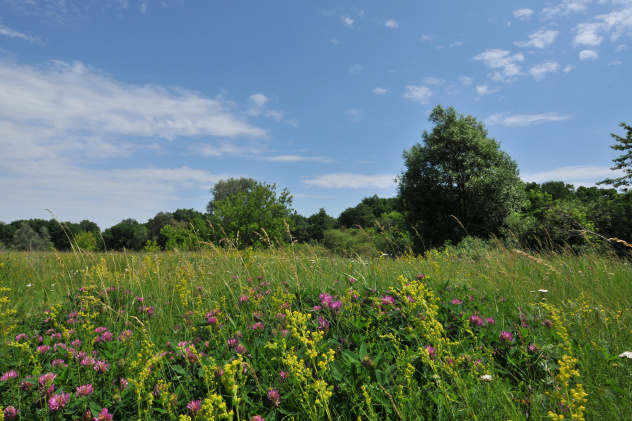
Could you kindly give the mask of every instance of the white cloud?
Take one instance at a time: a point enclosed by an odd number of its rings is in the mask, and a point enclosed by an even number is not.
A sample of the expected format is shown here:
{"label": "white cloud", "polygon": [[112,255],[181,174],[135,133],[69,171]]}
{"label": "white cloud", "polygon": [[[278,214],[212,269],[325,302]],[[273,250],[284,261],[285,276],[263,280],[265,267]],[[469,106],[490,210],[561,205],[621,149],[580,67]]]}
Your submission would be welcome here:
{"label": "white cloud", "polygon": [[597,52],[594,50],[582,50],[579,54],[579,59],[582,60],[595,60],[599,57],[598,56]]}
{"label": "white cloud", "polygon": [[619,52],[627,50],[628,48],[625,44],[621,44],[616,47],[615,52]]}
{"label": "white cloud", "polygon": [[434,36],[429,34],[425,34],[419,39],[422,41],[432,41],[434,38]]}
{"label": "white cloud", "polygon": [[603,37],[599,34],[602,30],[602,24],[598,23],[583,23],[576,26],[575,30],[577,33],[573,40],[574,44],[578,45],[589,46],[595,46],[600,44],[603,40]]}
{"label": "white cloud", "polygon": [[565,66],[564,71],[566,73],[568,73],[574,69],[576,67],[573,65],[569,64]]}
{"label": "white cloud", "polygon": [[142,3],[140,9],[141,14],[145,14],[148,8],[147,4],[146,3]]}
{"label": "white cloud", "polygon": [[382,95],[386,94],[391,92],[387,89],[379,87],[377,87],[372,90],[372,92],[373,94],[378,95]]}
{"label": "white cloud", "polygon": [[559,33],[559,31],[551,30],[546,30],[542,29],[534,32],[529,35],[529,41],[517,41],[513,43],[519,47],[525,48],[529,47],[540,48],[546,48],[552,44]]}
{"label": "white cloud", "polygon": [[542,79],[547,73],[552,72],[557,72],[559,69],[559,64],[552,61],[548,61],[537,65],[533,67],[529,70],[529,74],[533,76],[534,78],[538,79]]}
{"label": "white cloud", "polygon": [[[234,143],[241,137],[254,142],[266,138],[266,131],[251,124],[245,119],[248,111],[241,111],[231,102],[221,97],[207,98],[199,93],[177,87],[126,84],[80,63],[55,62],[45,67],[39,68],[0,61],[0,151],[0,185],[4,186],[0,206],[0,214],[15,219],[21,217],[15,213],[49,208],[64,220],[80,220],[86,218],[99,222],[116,223],[111,219],[152,215],[159,209],[178,206],[185,193],[207,191],[213,183],[224,177],[206,171],[187,168],[136,168],[100,170],[101,159],[128,157],[139,151],[162,148],[171,144],[160,140],[190,137],[207,137],[209,142],[215,137],[226,142],[213,152],[206,146],[196,155],[209,156],[242,152]],[[265,96],[256,93],[251,99],[251,104],[265,104]],[[131,160],[119,160],[116,165],[127,166]],[[249,146],[247,153],[252,156],[257,148]]]}
{"label": "white cloud", "polygon": [[262,156],[257,159],[273,162],[281,162],[285,163],[300,162],[311,162],[328,163],[332,163],[336,161],[334,159],[319,156],[315,157],[304,156],[289,154],[284,155],[272,156]]}
{"label": "white cloud", "polygon": [[520,127],[539,124],[549,122],[565,121],[571,118],[571,116],[565,115],[560,115],[556,113],[536,114],[519,114],[509,115],[506,113],[498,113],[489,117],[484,121],[488,125],[502,125],[512,127]]}
{"label": "white cloud", "polygon": [[521,74],[521,68],[517,63],[524,61],[524,56],[519,53],[512,55],[509,50],[490,49],[474,57],[473,60],[483,61],[485,64],[493,69],[498,69],[500,70],[493,73],[493,79],[497,81],[511,81]]}
{"label": "white cloud", "polygon": [[184,167],[176,168],[143,168],[99,170],[81,168],[52,160],[38,161],[37,166],[6,163],[0,164],[1,174],[7,169],[5,175],[0,175],[0,179],[3,185],[3,199],[0,203],[0,214],[11,220],[37,218],[47,219],[51,217],[44,209],[51,209],[60,220],[77,222],[85,218],[95,222],[104,229],[130,217],[136,218],[142,222],[154,216],[159,209],[175,209],[181,206],[183,194],[192,192],[196,196],[206,196],[211,186],[221,179],[229,178],[228,174],[214,174],[207,171]]}
{"label": "white cloud", "polygon": [[344,25],[348,27],[348,28],[352,28],[354,23],[354,20],[347,16],[342,16],[341,19]]}
{"label": "white cloud", "polygon": [[389,28],[395,29],[399,28],[399,25],[397,21],[393,19],[392,19],[385,21],[385,26]]}
{"label": "white cloud", "polygon": [[351,116],[353,121],[360,121],[365,112],[361,109],[355,108],[351,109],[347,109],[345,112],[350,116]]}
{"label": "white cloud", "polygon": [[623,175],[623,171],[614,171],[607,167],[596,166],[592,165],[586,165],[582,166],[570,166],[557,168],[549,171],[529,173],[521,173],[521,178],[525,181],[542,183],[541,182],[556,180],[561,180],[567,183],[577,186],[582,185],[588,187],[595,184],[597,182],[609,177],[617,177]]}
{"label": "white cloud", "polygon": [[523,20],[529,20],[535,12],[531,9],[526,8],[524,9],[513,10],[513,14],[516,19]]}
{"label": "white cloud", "polygon": [[438,77],[425,77],[423,80],[424,83],[430,85],[436,85],[434,86],[442,85],[445,81],[445,80]]}
{"label": "white cloud", "polygon": [[499,91],[499,89],[490,89],[488,85],[486,84],[484,85],[477,85],[476,88],[478,94],[483,95]]}
{"label": "white cloud", "polygon": [[0,35],[4,35],[13,38],[17,38],[32,42],[38,44],[42,44],[42,42],[39,38],[31,36],[25,34],[11,29],[5,26],[0,25]]}
{"label": "white cloud", "polygon": [[563,16],[568,15],[572,13],[578,13],[586,11],[588,4],[593,0],[564,0],[563,2],[553,7],[548,7],[543,9],[540,16],[544,19],[551,19],[555,18],[559,16]]}
{"label": "white cloud", "polygon": [[336,173],[334,174],[327,174],[316,178],[301,180],[302,183],[323,188],[389,188],[394,186],[395,175],[391,174],[385,174],[369,175],[353,173]]}
{"label": "white cloud", "polygon": [[420,102],[424,104],[428,103],[432,95],[432,91],[428,87],[424,86],[411,85],[407,85],[405,88],[406,90],[403,96],[407,99],[411,101],[416,101]]}
{"label": "white cloud", "polygon": [[357,74],[361,73],[364,67],[363,65],[359,64],[355,64],[349,69],[349,73],[352,74]]}
{"label": "white cloud", "polygon": [[0,62],[0,114],[7,120],[23,126],[29,126],[36,122],[35,126],[48,129],[60,137],[82,132],[104,136],[128,136],[159,137],[171,139],[181,136],[209,135],[214,136],[243,136],[266,137],[266,132],[262,129],[252,126],[232,110],[231,104],[221,98],[210,99],[192,91],[177,87],[166,87],[155,85],[131,85],[122,83],[78,62],[73,63],[55,62],[50,66],[43,69]]}
{"label": "white cloud", "polygon": [[465,86],[471,85],[473,82],[473,77],[459,76],[459,81]]}

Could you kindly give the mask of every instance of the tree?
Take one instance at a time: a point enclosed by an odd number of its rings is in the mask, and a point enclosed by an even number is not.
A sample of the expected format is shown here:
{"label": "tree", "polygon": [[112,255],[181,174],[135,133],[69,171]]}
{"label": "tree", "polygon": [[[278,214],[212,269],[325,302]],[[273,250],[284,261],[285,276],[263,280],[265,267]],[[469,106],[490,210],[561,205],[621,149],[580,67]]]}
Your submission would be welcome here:
{"label": "tree", "polygon": [[53,245],[50,239],[47,228],[45,226],[41,226],[39,234],[30,226],[28,222],[22,221],[19,229],[15,232],[12,243],[16,250],[27,251],[43,251],[50,250]]}
{"label": "tree", "polygon": [[422,142],[403,152],[406,168],[397,179],[399,192],[407,218],[407,222],[420,236],[415,236],[418,248],[426,249],[443,245],[448,240],[456,242],[467,235],[484,236],[498,233],[508,215],[519,210],[524,200],[524,186],[519,176],[517,165],[500,147],[500,143],[489,137],[484,126],[473,117],[460,115],[452,107],[445,109],[439,105],[432,112],[429,119],[435,125],[431,132],[423,131]]}
{"label": "tree", "polygon": [[611,136],[614,137],[617,143],[609,147],[619,151],[625,151],[625,153],[612,161],[616,163],[616,165],[610,169],[614,170],[623,170],[624,175],[613,179],[609,178],[597,183],[598,185],[603,184],[611,185],[616,188],[623,187],[622,190],[625,192],[632,183],[632,126],[626,124],[623,122],[619,125],[627,131],[627,135],[624,137],[611,133]]}
{"label": "tree", "polygon": [[237,241],[239,247],[246,247],[265,244],[268,240],[273,241],[286,241],[288,236],[286,224],[291,222],[292,211],[290,207],[292,202],[292,197],[287,189],[284,189],[277,198],[276,185],[257,182],[254,186],[247,189],[242,189],[233,194],[213,203],[213,219],[221,225],[223,230],[230,240]]}
{"label": "tree", "polygon": [[220,201],[223,200],[229,196],[234,195],[242,191],[250,191],[258,184],[257,181],[251,178],[242,178],[244,177],[238,179],[232,178],[225,180],[221,180],[216,183],[210,191],[213,197],[211,201],[207,204],[207,211],[209,214],[213,214],[215,210],[215,204]]}

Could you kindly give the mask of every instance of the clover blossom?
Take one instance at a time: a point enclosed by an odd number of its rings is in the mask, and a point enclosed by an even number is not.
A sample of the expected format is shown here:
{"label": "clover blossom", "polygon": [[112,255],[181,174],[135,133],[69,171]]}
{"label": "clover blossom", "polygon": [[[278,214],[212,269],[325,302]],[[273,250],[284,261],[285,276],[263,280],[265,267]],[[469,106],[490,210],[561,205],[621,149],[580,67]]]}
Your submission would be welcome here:
{"label": "clover blossom", "polygon": [[113,414],[110,414],[107,408],[103,408],[99,414],[99,416],[94,418],[93,417],[93,421],[112,421],[113,419]]}
{"label": "clover blossom", "polygon": [[512,342],[513,340],[513,336],[511,332],[503,331],[502,330],[499,336],[499,340],[502,342]]}
{"label": "clover blossom", "polygon": [[187,407],[189,410],[193,415],[195,417],[201,409],[201,400],[193,400],[187,404]]}
{"label": "clover blossom", "polygon": [[279,391],[275,389],[270,389],[267,394],[268,400],[274,407],[278,407],[280,404],[280,393]]}
{"label": "clover blossom", "polygon": [[52,411],[58,411],[64,408],[70,397],[70,395],[71,394],[62,392],[61,394],[58,394],[51,397],[48,402],[49,408]]}
{"label": "clover blossom", "polygon": [[18,408],[17,410],[14,406],[7,406],[3,411],[5,420],[12,420],[16,418],[17,418],[19,412]]}
{"label": "clover blossom", "polygon": [[77,387],[76,390],[76,396],[79,397],[83,397],[91,395],[94,392],[92,384],[85,384],[87,385],[82,385]]}
{"label": "clover blossom", "polygon": [[14,378],[18,377],[18,373],[14,370],[11,370],[6,372],[0,377],[0,381],[4,382]]}

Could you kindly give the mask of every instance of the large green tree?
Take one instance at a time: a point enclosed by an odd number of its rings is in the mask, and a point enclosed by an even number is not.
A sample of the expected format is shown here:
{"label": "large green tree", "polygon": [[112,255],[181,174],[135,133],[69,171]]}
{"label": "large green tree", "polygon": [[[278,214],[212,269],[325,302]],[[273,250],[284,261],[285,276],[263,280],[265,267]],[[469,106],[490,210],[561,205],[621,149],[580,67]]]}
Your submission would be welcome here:
{"label": "large green tree", "polygon": [[597,183],[611,185],[616,188],[622,187],[622,191],[627,191],[629,186],[632,184],[632,126],[622,122],[620,126],[624,128],[627,132],[625,137],[612,133],[611,136],[618,142],[610,146],[613,150],[623,151],[624,153],[613,161],[616,165],[610,169],[614,170],[623,170],[624,175],[616,178],[609,178]]}
{"label": "large green tree", "polygon": [[484,125],[471,116],[462,116],[452,107],[445,109],[439,105],[432,110],[429,120],[435,125],[431,132],[423,131],[421,142],[404,151],[405,169],[397,179],[399,191],[407,217],[407,222],[416,232],[417,247],[424,249],[440,246],[448,240],[457,242],[468,234],[483,237],[498,233],[509,215],[520,210],[524,200],[524,186],[519,176],[517,165],[500,147],[499,142],[489,137]]}
{"label": "large green tree", "polygon": [[257,181],[251,178],[246,178],[242,177],[237,179],[233,178],[218,181],[211,189],[212,198],[207,205],[207,211],[209,214],[213,214],[215,210],[215,204],[231,195],[235,195],[240,192],[245,191],[250,191],[257,185]]}
{"label": "large green tree", "polygon": [[291,225],[292,208],[291,210],[292,197],[286,188],[277,196],[275,183],[271,185],[257,181],[254,186],[245,188],[228,195],[222,199],[213,203],[213,213],[211,220],[219,224],[227,237],[241,248],[245,247],[266,245],[269,241],[274,243],[287,241],[290,237],[285,223]]}

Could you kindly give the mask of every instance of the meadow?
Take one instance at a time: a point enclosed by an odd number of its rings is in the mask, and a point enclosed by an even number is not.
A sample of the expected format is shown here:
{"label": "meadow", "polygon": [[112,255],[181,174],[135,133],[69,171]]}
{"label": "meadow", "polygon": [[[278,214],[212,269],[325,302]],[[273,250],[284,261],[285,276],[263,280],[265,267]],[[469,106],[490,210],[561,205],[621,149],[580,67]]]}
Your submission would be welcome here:
{"label": "meadow", "polygon": [[198,252],[128,253],[53,253],[0,252],[0,404],[5,420],[509,420],[630,419],[632,412],[632,343],[632,275],[628,261],[600,251],[528,253],[496,245],[492,247],[452,248],[422,256],[351,258],[335,256],[318,247],[292,246],[258,251],[217,248]]}

